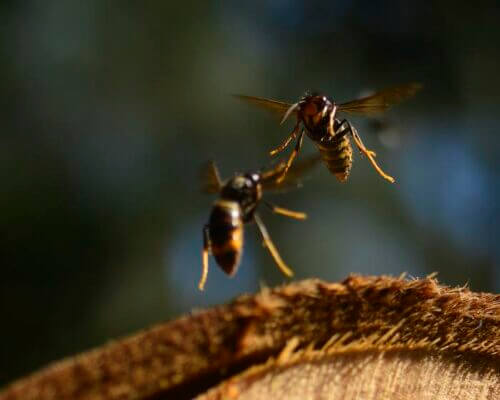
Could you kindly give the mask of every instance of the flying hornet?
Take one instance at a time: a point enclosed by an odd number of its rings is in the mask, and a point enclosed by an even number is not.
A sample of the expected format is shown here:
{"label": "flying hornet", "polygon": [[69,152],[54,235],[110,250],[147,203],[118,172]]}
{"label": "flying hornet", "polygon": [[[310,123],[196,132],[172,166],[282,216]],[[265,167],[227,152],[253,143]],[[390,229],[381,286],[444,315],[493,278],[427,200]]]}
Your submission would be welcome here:
{"label": "flying hornet", "polygon": [[305,132],[313,140],[329,170],[341,182],[346,181],[350,173],[353,160],[351,143],[348,136],[351,135],[359,151],[366,156],[380,176],[393,184],[395,179],[383,171],[375,160],[376,153],[366,148],[357,131],[347,119],[337,119],[337,113],[346,113],[370,116],[386,110],[391,106],[413,96],[422,86],[418,83],[410,83],[379,91],[372,95],[347,102],[338,104],[331,98],[321,94],[306,94],[297,102],[292,104],[265,98],[242,95],[234,95],[238,98],[276,113],[282,117],[280,125],[284,123],[293,113],[296,117],[296,124],[290,135],[276,148],[270,151],[270,156],[275,155],[283,151],[293,140],[297,139],[295,146],[288,159],[281,175],[278,179],[278,183],[284,178],[301,148]]}
{"label": "flying hornet", "polygon": [[299,178],[304,172],[312,167],[320,160],[320,156],[314,155],[298,163],[291,168],[285,179],[278,181],[286,167],[286,163],[282,162],[269,170],[240,173],[225,181],[221,180],[217,167],[213,161],[206,164],[202,171],[203,191],[207,193],[215,193],[219,195],[213,206],[208,222],[203,229],[202,272],[198,287],[203,291],[208,273],[208,258],[209,252],[213,255],[217,263],[226,274],[233,276],[236,272],[242,256],[244,239],[244,225],[251,222],[255,222],[263,240],[263,245],[267,248],[280,271],[287,277],[293,276],[293,272],[285,263],[274,245],[266,228],[257,212],[257,208],[261,202],[268,207],[273,213],[299,220],[307,219],[305,213],[293,211],[274,205],[262,199],[263,192],[280,190],[300,185]]}

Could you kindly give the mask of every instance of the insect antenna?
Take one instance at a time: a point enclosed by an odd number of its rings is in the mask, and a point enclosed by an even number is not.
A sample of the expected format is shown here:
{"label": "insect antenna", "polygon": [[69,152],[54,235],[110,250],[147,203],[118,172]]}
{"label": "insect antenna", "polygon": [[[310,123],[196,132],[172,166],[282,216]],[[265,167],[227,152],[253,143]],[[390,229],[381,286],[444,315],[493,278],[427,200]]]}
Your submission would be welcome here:
{"label": "insect antenna", "polygon": [[299,103],[295,103],[290,106],[284,115],[281,121],[280,120],[280,125],[282,125],[289,117],[299,106]]}

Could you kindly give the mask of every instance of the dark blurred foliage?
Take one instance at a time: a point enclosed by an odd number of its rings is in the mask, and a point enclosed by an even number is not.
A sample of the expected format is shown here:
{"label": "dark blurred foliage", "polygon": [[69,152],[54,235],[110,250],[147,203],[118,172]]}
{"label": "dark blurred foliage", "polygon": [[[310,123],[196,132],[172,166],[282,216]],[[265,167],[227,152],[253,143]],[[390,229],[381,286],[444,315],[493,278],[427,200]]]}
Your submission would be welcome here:
{"label": "dark blurred foliage", "polygon": [[[238,275],[228,280],[212,261],[205,294],[195,289],[200,271],[201,230],[213,201],[199,192],[198,168],[206,159],[216,159],[224,175],[264,166],[270,161],[266,152],[281,141],[291,127],[279,127],[273,117],[232,100],[229,93],[243,93],[294,101],[307,89],[322,90],[342,102],[367,91],[409,81],[422,81],[426,90],[377,121],[353,119],[368,146],[376,149],[381,166],[398,180],[394,186],[382,180],[356,151],[351,179],[342,186],[322,166],[304,182],[305,189],[270,198],[278,204],[310,213],[308,221],[298,222],[265,213],[264,218],[285,260],[295,269],[298,278],[341,279],[351,272],[425,275],[437,270],[442,282],[488,291],[499,291],[499,130],[500,12],[496,1],[478,1],[473,4],[448,0],[429,2],[401,1],[182,1],[127,1],[25,0],[0,3],[2,92],[0,231],[2,247],[0,385],[49,362],[198,307],[225,301],[244,291],[258,290],[260,282],[271,286],[283,281],[265,250],[260,247],[254,226],[247,227],[245,255]],[[315,150],[306,139],[302,156]]]}

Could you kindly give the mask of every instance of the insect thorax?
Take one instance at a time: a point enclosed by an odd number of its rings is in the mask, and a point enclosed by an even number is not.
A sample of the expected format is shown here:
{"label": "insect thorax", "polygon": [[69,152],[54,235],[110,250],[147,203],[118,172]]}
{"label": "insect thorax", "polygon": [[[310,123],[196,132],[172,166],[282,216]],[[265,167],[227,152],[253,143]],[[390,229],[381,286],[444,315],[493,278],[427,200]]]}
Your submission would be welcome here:
{"label": "insect thorax", "polygon": [[260,177],[258,174],[243,174],[241,175],[237,175],[227,182],[222,189],[221,194],[221,198],[227,200],[237,202],[240,206],[242,214],[242,218],[245,223],[252,219],[254,212],[261,197],[261,184],[259,183]]}

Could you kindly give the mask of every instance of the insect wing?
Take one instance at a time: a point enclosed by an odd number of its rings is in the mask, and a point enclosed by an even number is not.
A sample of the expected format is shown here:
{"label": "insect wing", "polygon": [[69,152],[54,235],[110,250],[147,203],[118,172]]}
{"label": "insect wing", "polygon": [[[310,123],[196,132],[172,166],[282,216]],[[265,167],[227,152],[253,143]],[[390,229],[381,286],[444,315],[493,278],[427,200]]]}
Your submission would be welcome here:
{"label": "insect wing", "polygon": [[264,172],[261,175],[261,180],[264,190],[271,191],[276,191],[287,190],[300,187],[302,178],[320,162],[322,157],[316,153],[312,155],[294,163],[287,173],[283,181],[277,182],[278,178],[282,175],[286,165],[285,161],[279,163],[274,168]]}
{"label": "insect wing", "polygon": [[422,85],[418,83],[411,83],[390,88],[380,91],[370,96],[340,104],[338,110],[344,112],[365,115],[373,115],[387,110],[391,106],[399,103],[415,95],[422,87]]}
{"label": "insect wing", "polygon": [[202,191],[206,193],[217,193],[221,190],[222,184],[219,173],[214,161],[209,161],[202,166],[200,175],[201,181]]}
{"label": "insect wing", "polygon": [[259,97],[235,94],[233,96],[243,101],[261,108],[265,109],[274,113],[281,117],[283,117],[290,108],[292,104],[270,99]]}

